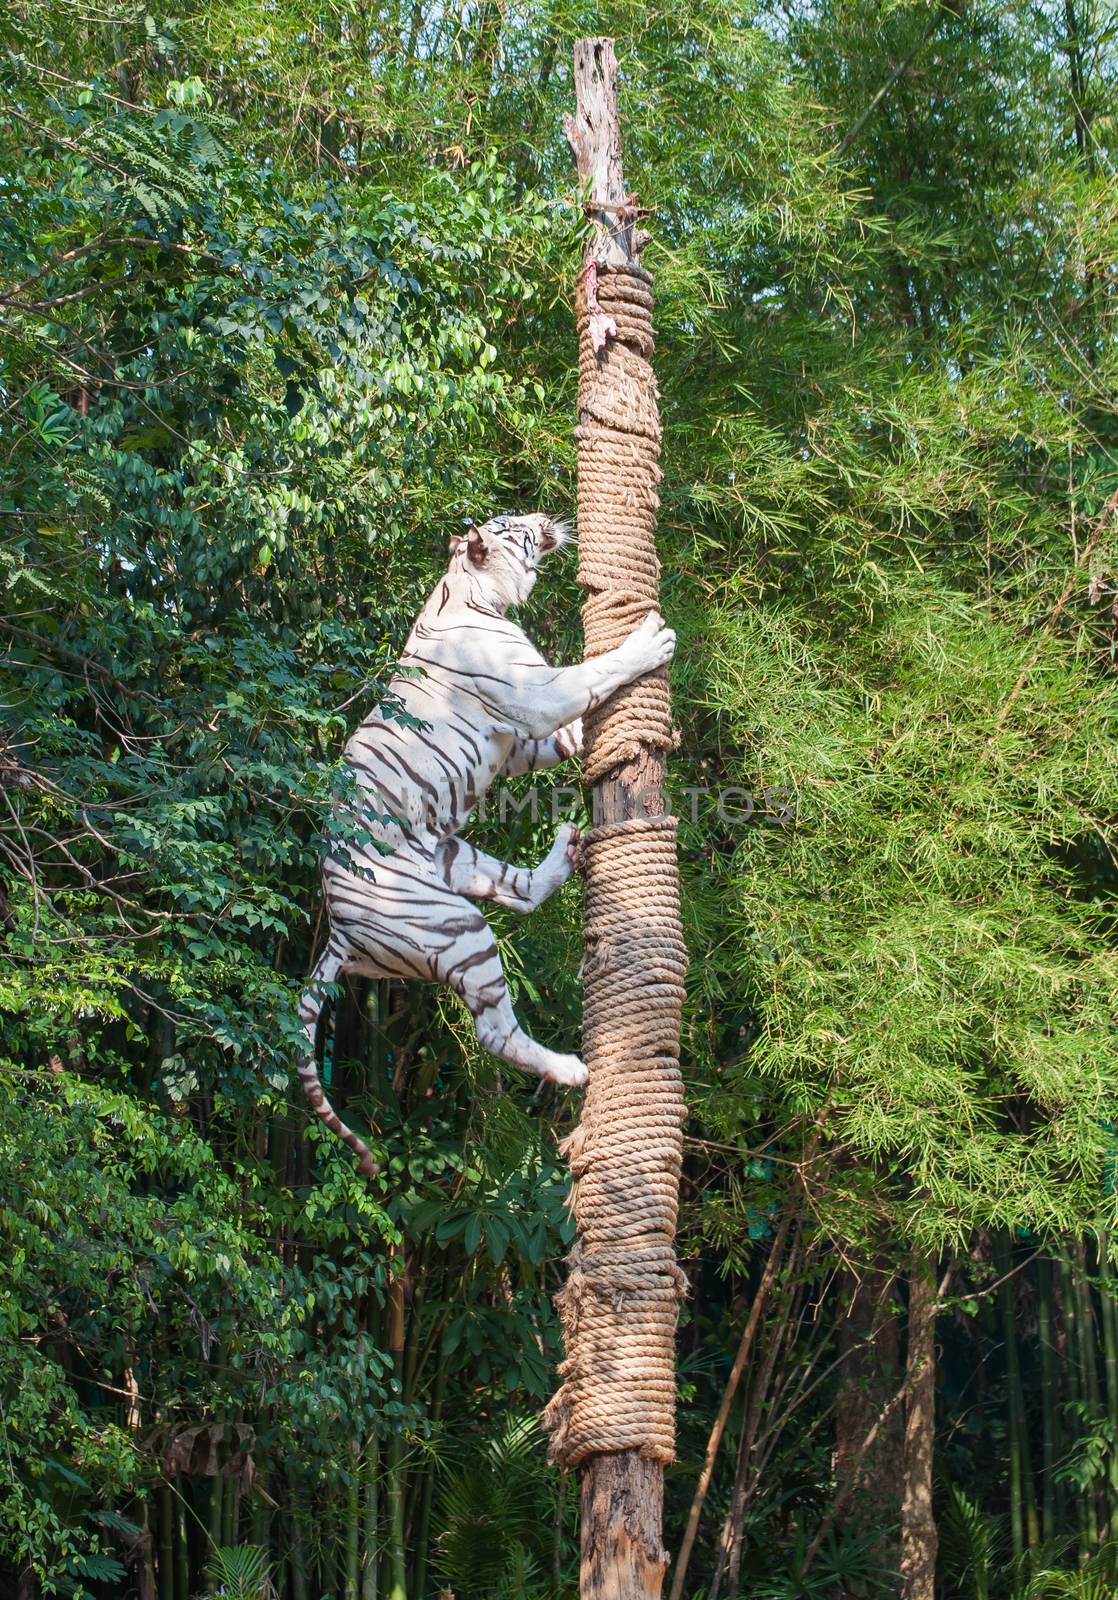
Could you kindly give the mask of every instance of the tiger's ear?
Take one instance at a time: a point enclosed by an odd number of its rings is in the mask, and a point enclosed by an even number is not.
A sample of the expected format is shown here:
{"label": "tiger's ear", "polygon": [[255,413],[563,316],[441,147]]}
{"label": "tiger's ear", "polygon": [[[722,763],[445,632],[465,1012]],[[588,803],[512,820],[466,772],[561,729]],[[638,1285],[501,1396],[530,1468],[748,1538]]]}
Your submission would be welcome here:
{"label": "tiger's ear", "polygon": [[467,532],[467,556],[471,563],[477,566],[483,565],[487,559],[488,551],[481,531],[476,525],[472,525]]}
{"label": "tiger's ear", "polygon": [[457,553],[462,541],[462,535],[458,534],[452,534],[449,540],[449,555],[453,558]]}

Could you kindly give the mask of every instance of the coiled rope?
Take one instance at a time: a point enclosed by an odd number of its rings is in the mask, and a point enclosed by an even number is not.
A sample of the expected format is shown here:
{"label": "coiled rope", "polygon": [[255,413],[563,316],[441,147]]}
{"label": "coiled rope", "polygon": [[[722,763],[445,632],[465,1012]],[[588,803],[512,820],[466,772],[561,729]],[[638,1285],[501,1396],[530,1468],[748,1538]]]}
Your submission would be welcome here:
{"label": "coiled rope", "polygon": [[[591,340],[586,273],[579,277],[575,308],[580,341],[577,442],[578,476],[579,581],[589,591],[583,609],[586,653],[593,657],[617,646],[659,603],[660,564],[655,545],[661,430],[652,360],[652,276],[634,262],[627,270],[596,268],[597,303],[618,331],[598,353]],[[584,781],[592,785],[645,748],[665,752],[674,744],[666,667],[604,703],[587,721],[583,768]]]}
{"label": "coiled rope", "polygon": [[[674,817],[664,816],[658,789],[645,797],[644,814],[595,826],[584,841],[586,880],[583,1053],[591,1073],[580,1124],[566,1145],[574,1182],[571,1201],[578,1232],[566,1283],[557,1296],[566,1346],[559,1390],[545,1411],[553,1461],[572,1467],[593,1454],[630,1450],[664,1463],[674,1458],[674,1343],[679,1303],[686,1286],[674,1253],[684,1106],[678,1055],[686,955],[681,929]],[[660,569],[655,547],[660,422],[653,369],[651,276],[635,263],[624,269],[597,267],[597,305],[590,305],[586,275],[580,278],[576,309],[580,337],[578,449],[579,580],[589,591],[582,611],[588,656],[615,646],[657,606]],[[650,751],[664,754],[674,743],[666,668],[616,695],[586,720],[584,762],[585,781],[596,783],[636,762]],[[591,312],[613,319],[616,335],[596,352],[590,334]]]}

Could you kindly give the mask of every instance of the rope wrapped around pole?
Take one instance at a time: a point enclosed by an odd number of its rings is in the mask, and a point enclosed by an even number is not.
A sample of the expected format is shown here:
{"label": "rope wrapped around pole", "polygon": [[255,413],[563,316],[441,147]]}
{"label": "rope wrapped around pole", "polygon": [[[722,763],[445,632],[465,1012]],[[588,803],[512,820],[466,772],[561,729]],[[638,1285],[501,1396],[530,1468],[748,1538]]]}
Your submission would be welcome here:
{"label": "rope wrapped around pole", "polygon": [[680,1004],[686,959],[680,936],[673,819],[653,816],[600,826],[587,836],[587,904],[583,1049],[591,1074],[581,1122],[567,1144],[574,1186],[574,1213],[578,1230],[566,1283],[557,1296],[567,1351],[560,1389],[548,1410],[552,1458],[572,1467],[593,1454],[632,1450],[663,1464],[674,1459],[674,1339],[684,1279],[674,1254],[681,1148],[682,1094],[677,1059]]}
{"label": "rope wrapped around pole", "polygon": [[[674,1251],[684,1107],[678,1057],[686,953],[681,931],[675,820],[665,813],[663,766],[674,741],[667,668],[617,693],[585,720],[584,775],[593,788],[593,827],[584,842],[586,879],[583,1054],[591,1073],[580,1124],[568,1142],[577,1235],[566,1283],[557,1296],[566,1348],[559,1389],[545,1412],[554,1462],[582,1469],[582,1596],[627,1600],[659,1595],[667,1559],[661,1540],[663,1466],[674,1456],[675,1332],[685,1281]],[[580,275],[575,302],[579,336],[578,467],[579,580],[588,592],[582,611],[587,655],[599,655],[617,644],[658,605],[660,569],[655,542],[661,430],[653,368],[652,279],[636,258],[643,243],[622,178],[613,41],[589,38],[574,48],[578,112],[565,123],[596,228],[596,243]]]}
{"label": "rope wrapped around pole", "polygon": [[[598,655],[616,646],[659,605],[660,564],[655,543],[661,429],[652,359],[652,277],[634,261],[623,267],[602,268],[593,262],[597,304],[618,330],[598,352],[592,346],[588,289],[589,267],[580,275],[576,297],[576,320],[579,331],[578,478],[579,582],[589,591],[582,610],[587,655]],[[586,719],[583,780],[594,786],[623,763],[637,760],[644,750],[666,753],[674,743],[667,667],[613,696]]]}

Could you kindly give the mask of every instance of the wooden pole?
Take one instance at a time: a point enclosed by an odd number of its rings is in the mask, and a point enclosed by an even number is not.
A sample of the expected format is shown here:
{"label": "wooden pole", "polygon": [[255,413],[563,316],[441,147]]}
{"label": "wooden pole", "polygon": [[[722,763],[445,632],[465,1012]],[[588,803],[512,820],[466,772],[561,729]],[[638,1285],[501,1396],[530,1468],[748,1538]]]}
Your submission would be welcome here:
{"label": "wooden pole", "polygon": [[[579,1235],[561,1305],[567,1349],[562,1385],[548,1412],[553,1458],[581,1471],[581,1595],[584,1600],[657,1600],[668,1560],[662,1541],[663,1470],[674,1449],[674,1330],[683,1280],[673,1255],[684,1105],[677,1058],[685,953],[680,930],[674,824],[667,815],[663,791],[666,755],[673,739],[666,669],[621,692],[587,720],[583,773],[592,785],[593,828],[586,842],[587,912],[583,1049],[591,1075],[583,1116],[570,1147]],[[623,180],[614,41],[590,37],[574,46],[576,113],[564,121],[595,235],[580,280],[579,499],[580,580],[589,592],[582,614],[588,656],[609,649],[659,604],[655,522],[660,426],[652,368],[651,279],[638,260],[647,239],[636,225],[640,213]]]}

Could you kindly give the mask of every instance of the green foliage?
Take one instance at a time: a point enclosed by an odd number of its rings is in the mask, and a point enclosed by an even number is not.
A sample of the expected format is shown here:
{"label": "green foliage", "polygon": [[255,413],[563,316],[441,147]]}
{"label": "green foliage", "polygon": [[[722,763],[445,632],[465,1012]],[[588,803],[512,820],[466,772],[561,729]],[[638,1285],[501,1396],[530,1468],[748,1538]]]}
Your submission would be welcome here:
{"label": "green foliage", "polygon": [[509,1414],[480,1450],[453,1469],[445,1469],[436,1500],[440,1530],[434,1560],[448,1587],[463,1600],[537,1600],[551,1591],[548,1575],[554,1536],[553,1484],[541,1467],[544,1442],[537,1419]]}
{"label": "green foliage", "polygon": [[1029,1579],[1022,1591],[1024,1600],[1106,1600],[1114,1593],[1115,1553],[1113,1546],[1103,1545],[1085,1567],[1077,1571],[1057,1570],[1039,1570]]}
{"label": "green foliage", "polygon": [[841,1538],[831,1535],[826,1539],[817,1557],[809,1566],[806,1558],[809,1545],[802,1525],[795,1528],[788,1550],[785,1571],[767,1574],[757,1582],[753,1592],[757,1600],[817,1600],[840,1593],[859,1597],[894,1593],[898,1575],[881,1566],[874,1553],[872,1536],[860,1538],[849,1535]]}
{"label": "green foliage", "polygon": [[214,1600],[273,1600],[276,1593],[271,1576],[271,1567],[266,1550],[258,1546],[245,1545],[229,1548],[219,1547],[215,1549],[206,1569],[207,1593]]}
{"label": "green foliage", "polygon": [[997,1520],[987,1513],[956,1484],[950,1484],[940,1525],[940,1563],[948,1582],[960,1592],[973,1596],[973,1600],[989,1600],[991,1580],[997,1567],[1002,1539]]}
{"label": "green foliage", "polygon": [[[134,1382],[138,1394],[159,1390],[165,1437],[175,1420],[196,1415],[196,1393],[204,1386],[206,1415],[234,1415],[247,1384],[294,1429],[306,1408],[321,1422],[364,1430],[387,1403],[384,1364],[335,1318],[336,1336],[329,1351],[311,1351],[306,1332],[314,1307],[345,1284],[346,1258],[284,1273],[263,1246],[260,1201],[224,1171],[207,1141],[128,1095],[85,1084],[72,1072],[40,1080],[10,1069],[4,1071],[0,1121],[0,1228],[4,1236],[0,1304],[4,1307],[0,1358],[6,1473],[2,1488],[6,1547],[80,1577],[83,1562],[104,1557],[98,1542],[116,1531],[111,1502],[142,1488],[152,1469],[141,1439],[118,1419],[112,1400]],[[301,1430],[301,1448],[311,1456],[314,1439],[309,1425]],[[33,1145],[25,1137],[30,1116],[39,1130]]]}
{"label": "green foliage", "polygon": [[746,760],[727,775],[747,788],[778,783],[796,810],[793,829],[746,829],[728,869],[730,930],[745,978],[762,1004],[766,1023],[752,1051],[753,1068],[773,1077],[798,1111],[827,1103],[837,1139],[867,1158],[903,1159],[924,1216],[966,1232],[989,1221],[1069,1229],[1100,1204],[1099,1179],[1108,1138],[1101,1119],[1118,1082],[1100,1078],[1118,969],[1105,937],[1107,911],[1080,894],[1068,845],[1106,830],[1116,773],[1109,756],[1118,727],[1118,701],[1111,683],[1086,680],[1050,646],[1035,664],[1036,682],[1009,707],[1005,695],[1037,651],[959,592],[900,582],[878,600],[875,624],[857,652],[848,639],[834,648],[822,627],[778,615],[717,614],[710,620],[711,697]]}
{"label": "green foliage", "polygon": [[[763,1254],[790,1195],[802,1210],[799,1266],[774,1321],[773,1387],[758,1398],[760,1474],[745,1518],[753,1593],[871,1592],[891,1564],[847,1526],[806,1555],[832,1497],[833,1342],[844,1315],[835,1266],[902,1270],[915,1244],[967,1259],[994,1228],[1034,1241],[1113,1227],[1114,949],[1116,466],[1114,305],[1116,96],[1113,23],[1096,5],[1009,6],[647,4],[328,8],[218,0],[166,16],[120,0],[89,9],[15,2],[0,25],[0,461],[1,1286],[0,1584],[32,1558],[44,1592],[107,1596],[135,1578],[141,1511],[170,1483],[183,1530],[210,1515],[211,1466],[257,1474],[272,1525],[251,1538],[323,1591],[346,1584],[358,1526],[390,1569],[400,1506],[413,1588],[438,1568],[462,1595],[550,1593],[570,1579],[573,1521],[520,1418],[552,1388],[559,1339],[550,1300],[571,1233],[554,1141],[570,1108],[495,1076],[452,998],[357,985],[339,994],[323,1068],[385,1165],[374,1193],[289,1096],[296,995],[314,953],[318,849],[353,837],[338,754],[348,729],[373,706],[452,530],[500,504],[572,507],[575,358],[569,303],[582,229],[560,131],[573,37],[613,31],[623,66],[627,169],[651,215],[665,442],[661,526],[666,611],[681,633],[674,791],[709,789],[682,827],[691,970],[684,1063],[691,1107],[681,1242],[695,1286],[684,1336],[681,1466],[669,1485],[669,1528],[678,1526]],[[992,1532],[1005,1511],[1006,1408],[981,1262],[944,1314],[944,1574],[968,1593],[1009,1589]],[[575,888],[525,923],[496,922],[522,1010],[540,1035],[572,1041],[579,1011]],[[1078,1354],[1061,1365],[1059,1493],[1082,1550],[1109,1485],[1114,1426]],[[569,569],[536,596],[530,623],[557,656],[577,649],[577,592]],[[546,824],[489,818],[476,836],[515,860],[539,855]],[[721,1465],[695,1560],[705,1589],[734,1474]],[[971,1361],[971,1339],[996,1370],[985,1412],[955,1375]],[[745,788],[760,802],[720,814],[713,791]],[[402,1288],[406,1347],[388,1348]],[[246,1529],[213,1531],[227,1556]]]}

